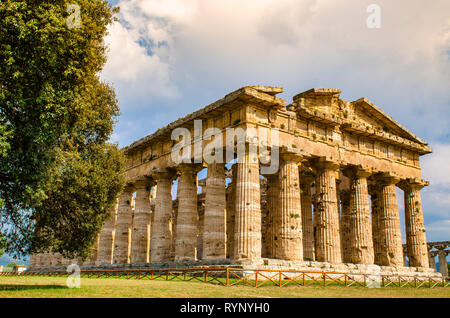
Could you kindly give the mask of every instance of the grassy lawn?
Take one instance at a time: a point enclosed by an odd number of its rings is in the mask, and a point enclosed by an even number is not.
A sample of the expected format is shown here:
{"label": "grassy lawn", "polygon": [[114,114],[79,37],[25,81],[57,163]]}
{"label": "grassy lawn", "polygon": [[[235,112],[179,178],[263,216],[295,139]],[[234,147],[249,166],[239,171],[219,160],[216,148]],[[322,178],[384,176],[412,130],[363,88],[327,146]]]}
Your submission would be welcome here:
{"label": "grassy lawn", "polygon": [[81,278],[81,289],[71,289],[66,287],[66,277],[0,277],[0,298],[17,297],[44,297],[48,298],[71,297],[106,297],[157,298],[161,297],[168,298],[190,298],[207,297],[228,298],[233,297],[237,298],[244,297],[254,298],[261,297],[294,297],[298,298],[305,297],[385,297],[389,298],[416,297],[424,298],[428,297],[445,298],[450,298],[450,288],[437,287],[432,289],[426,288],[400,288],[396,287],[380,288],[346,287],[290,286],[281,288],[274,286],[266,286],[258,288],[247,286],[235,286],[227,287],[198,282],[154,280],[115,279],[111,278],[106,279],[86,278]]}

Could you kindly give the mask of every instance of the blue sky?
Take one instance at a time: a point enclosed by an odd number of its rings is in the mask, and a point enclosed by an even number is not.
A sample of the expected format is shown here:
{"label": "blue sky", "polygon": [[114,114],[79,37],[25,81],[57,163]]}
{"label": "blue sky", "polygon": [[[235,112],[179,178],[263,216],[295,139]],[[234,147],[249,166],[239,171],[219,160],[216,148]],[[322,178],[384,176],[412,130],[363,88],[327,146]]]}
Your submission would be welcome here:
{"label": "blue sky", "polygon": [[[110,33],[106,40],[109,46],[109,59],[102,73],[103,79],[114,84],[121,108],[121,116],[111,139],[124,146],[189,113],[206,105],[243,86],[250,85],[282,86],[286,91],[280,95],[290,103],[295,94],[314,87],[329,87],[342,89],[341,97],[349,101],[365,96],[409,129],[429,143],[435,152],[422,158],[423,178],[429,180],[431,185],[422,191],[422,196],[428,241],[450,240],[450,111],[449,107],[450,95],[450,20],[448,15],[450,4],[448,0],[419,1],[287,0],[123,0],[110,2],[121,7],[120,22],[110,27]],[[381,28],[371,29],[366,27],[367,6],[374,3],[381,7]],[[398,197],[403,226],[403,195],[399,190]]]}

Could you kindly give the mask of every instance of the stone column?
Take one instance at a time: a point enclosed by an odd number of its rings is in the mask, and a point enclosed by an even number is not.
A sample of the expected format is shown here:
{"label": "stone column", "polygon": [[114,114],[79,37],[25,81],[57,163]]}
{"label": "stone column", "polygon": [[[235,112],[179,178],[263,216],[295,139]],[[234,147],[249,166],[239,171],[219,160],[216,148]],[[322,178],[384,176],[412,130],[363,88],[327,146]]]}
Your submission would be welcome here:
{"label": "stone column", "polygon": [[283,153],[281,156],[279,178],[279,208],[277,211],[275,226],[275,258],[286,260],[303,260],[302,230],[301,211],[300,188],[298,164],[301,158],[295,154]]}
{"label": "stone column", "polygon": [[356,167],[352,167],[345,170],[345,174],[350,180],[350,239],[351,263],[358,264],[374,264],[374,255],[372,231],[371,218],[371,212],[369,202],[368,186],[367,179],[371,174],[370,172]]}
{"label": "stone column", "polygon": [[380,214],[381,216],[380,210],[381,204],[380,206],[381,198],[381,187],[376,184],[369,185],[369,192],[371,196],[372,223],[372,236],[374,251],[374,264],[381,265],[382,251],[381,237],[380,222]]}
{"label": "stone column", "polygon": [[157,169],[152,176],[157,183],[158,188],[156,198],[154,218],[151,228],[151,262],[169,261],[171,248],[172,234],[170,226],[170,221],[172,217],[172,180],[174,173],[167,169]]}
{"label": "stone column", "polygon": [[234,240],[235,220],[236,198],[236,186],[237,164],[233,164],[229,172],[229,176],[231,177],[231,181],[228,185],[226,192],[227,192],[227,196],[226,219],[227,223],[226,227],[227,239],[227,244],[226,251],[228,259],[234,259]]}
{"label": "stone column", "polygon": [[207,171],[206,188],[205,201],[203,245],[203,259],[208,260],[222,260],[226,259],[226,199],[225,176],[225,167],[223,163],[213,163],[208,165]]}
{"label": "stone column", "polygon": [[146,178],[136,181],[134,184],[136,191],[135,207],[133,224],[133,228],[131,244],[131,263],[149,263],[150,259],[151,217],[150,192],[151,192],[151,181]]}
{"label": "stone column", "polygon": [[236,192],[236,197],[234,243],[234,259],[240,260],[247,259],[261,259],[261,220],[260,197],[259,161],[255,153],[250,155],[247,147],[245,155],[239,158],[237,163]]}
{"label": "stone column", "polygon": [[276,217],[280,214],[278,213],[279,205],[279,178],[278,174],[265,175],[267,182],[267,209],[268,209],[266,233],[266,257],[271,258],[275,258],[275,249],[274,251],[275,242],[274,238],[276,234],[275,229]]}
{"label": "stone column", "polygon": [[378,178],[380,189],[380,197],[378,201],[380,205],[379,218],[380,243],[381,247],[380,261],[380,265],[389,266],[403,266],[403,253],[399,215],[396,194],[396,184],[399,180],[398,178],[385,174]]}
{"label": "stone column", "polygon": [[340,227],[341,242],[342,260],[345,263],[352,263],[351,242],[351,221],[350,194],[350,190],[342,190],[340,196],[341,204]]}
{"label": "stone column", "polygon": [[197,177],[198,167],[191,164],[183,164],[178,167],[181,174],[178,180],[178,211],[176,224],[177,231],[177,235],[175,239],[175,261],[193,261],[197,259],[197,246],[198,224],[197,199]]}
{"label": "stone column", "polygon": [[428,257],[428,253],[423,213],[420,192],[420,190],[429,183],[412,179],[408,179],[399,183],[399,187],[404,191],[405,215],[407,254],[409,261],[411,267],[429,267]]}
{"label": "stone column", "polygon": [[435,270],[436,270],[436,263],[435,259],[436,253],[435,251],[431,251],[427,252],[429,253],[429,268],[431,268]]}
{"label": "stone column", "polygon": [[316,246],[316,260],[320,262],[341,263],[342,261],[340,241],[339,217],[336,194],[336,175],[340,166],[333,162],[320,160],[313,165],[316,170],[316,202],[317,210],[315,210]]}
{"label": "stone column", "polygon": [[445,246],[443,247],[435,247],[438,249],[438,253],[439,271],[443,277],[448,277],[449,275],[447,262],[446,258],[448,251],[444,250]]}
{"label": "stone column", "polygon": [[125,264],[129,263],[130,259],[130,246],[131,236],[132,214],[132,206],[133,188],[130,186],[126,186],[121,194],[120,194],[119,198],[116,229],[114,247],[113,264]]}
{"label": "stone column", "polygon": [[303,244],[303,256],[304,260],[313,261],[315,260],[314,253],[314,238],[313,219],[312,208],[311,185],[314,180],[314,176],[311,174],[301,173],[300,176],[301,207],[302,217],[302,232],[303,236],[302,240]]}
{"label": "stone column", "polygon": [[96,265],[108,264],[112,264],[113,260],[114,250],[114,242],[115,230],[117,215],[117,204],[113,204],[115,205],[110,209],[110,214],[104,223],[100,234],[98,254]]}

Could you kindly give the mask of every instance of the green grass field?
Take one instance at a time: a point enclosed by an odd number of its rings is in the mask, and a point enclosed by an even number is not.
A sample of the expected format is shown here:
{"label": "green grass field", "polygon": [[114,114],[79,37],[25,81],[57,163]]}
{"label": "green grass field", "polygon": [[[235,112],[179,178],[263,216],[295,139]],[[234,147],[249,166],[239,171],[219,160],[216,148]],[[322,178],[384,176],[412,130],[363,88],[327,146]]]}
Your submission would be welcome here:
{"label": "green grass field", "polygon": [[362,298],[367,297],[400,298],[404,297],[423,298],[431,297],[436,298],[450,298],[450,288],[437,287],[432,289],[426,288],[400,288],[396,287],[380,288],[346,287],[294,286],[283,287],[267,286],[257,288],[246,286],[235,286],[227,287],[192,281],[141,280],[83,278],[81,280],[81,288],[68,288],[66,284],[67,277],[28,277],[0,277],[0,298],[18,297],[37,298],[92,297],[100,297],[163,298],[193,298],[206,297],[227,298],[234,297],[265,298],[280,297],[284,298],[293,297],[299,298],[306,297],[321,297],[326,298],[333,297],[353,297]]}

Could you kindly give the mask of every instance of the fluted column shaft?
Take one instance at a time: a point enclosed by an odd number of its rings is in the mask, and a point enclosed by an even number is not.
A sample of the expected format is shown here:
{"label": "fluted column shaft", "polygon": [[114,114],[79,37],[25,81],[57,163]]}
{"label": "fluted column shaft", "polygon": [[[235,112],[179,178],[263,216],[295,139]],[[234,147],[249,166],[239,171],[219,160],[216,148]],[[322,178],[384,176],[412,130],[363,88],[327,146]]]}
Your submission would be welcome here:
{"label": "fluted column shaft", "polygon": [[370,174],[370,172],[358,169],[350,168],[344,172],[350,179],[350,237],[351,263],[358,264],[374,264],[374,255],[372,231],[371,218],[371,211],[369,201],[367,178]]}
{"label": "fluted column shaft", "polygon": [[420,191],[427,183],[417,182],[410,182],[406,180],[398,185],[404,190],[405,218],[405,222],[407,253],[409,261],[409,265],[413,267],[422,267],[429,268],[428,252],[425,229],[421,199]]}
{"label": "fluted column shaft", "polygon": [[208,165],[207,171],[204,220],[203,230],[203,249],[202,253],[203,259],[209,260],[224,259],[226,258],[226,199],[225,176],[225,167],[223,163],[214,163]]}
{"label": "fluted column shaft", "polygon": [[316,164],[317,175],[316,178],[316,201],[317,211],[315,211],[316,217],[316,260],[321,262],[340,263],[342,262],[339,225],[339,214],[337,205],[336,190],[336,175],[339,165],[329,162],[320,162]]}
{"label": "fluted column shaft", "polygon": [[153,178],[156,180],[158,188],[156,198],[154,218],[151,228],[151,262],[158,262],[170,260],[170,254],[172,242],[172,234],[170,225],[170,221],[172,216],[172,180],[173,174],[167,171],[161,171],[153,173]]}
{"label": "fluted column shaft", "polygon": [[382,259],[383,248],[382,239],[381,228],[380,224],[381,206],[380,202],[382,202],[381,198],[381,187],[376,185],[372,185],[369,189],[370,189],[371,200],[372,220],[372,237],[374,252],[374,264],[381,265],[382,263],[381,259]]}
{"label": "fluted column shaft", "polygon": [[150,199],[151,185],[148,180],[139,180],[134,185],[136,189],[135,209],[134,214],[131,250],[131,263],[148,263],[150,259],[151,219],[151,210]]}
{"label": "fluted column shaft", "polygon": [[380,212],[379,219],[381,252],[380,259],[380,265],[389,266],[403,266],[403,252],[402,245],[400,224],[395,184],[398,182],[398,179],[386,177],[388,178],[379,179],[381,183],[379,205],[380,203]]}
{"label": "fluted column shaft", "polygon": [[126,187],[119,197],[116,228],[114,247],[113,264],[124,264],[129,263],[130,259],[130,252],[132,217],[132,188]]}
{"label": "fluted column shaft", "polygon": [[106,220],[103,225],[102,229],[100,233],[99,246],[97,260],[97,265],[106,264],[112,264],[113,260],[114,250],[114,242],[115,230],[117,215],[117,203],[110,210],[110,216]]}
{"label": "fluted column shaft", "polygon": [[247,150],[245,155],[238,159],[237,167],[236,194],[235,226],[234,241],[234,259],[257,259],[261,258],[261,220],[260,197],[259,162],[255,154],[249,154]]}
{"label": "fluted column shaft", "polygon": [[235,163],[231,168],[231,181],[228,185],[227,192],[227,206],[226,217],[227,227],[226,225],[227,241],[226,253],[228,259],[234,259],[234,240],[235,220],[236,198],[236,186],[237,166]]}
{"label": "fluted column shaft", "polygon": [[447,251],[446,251],[442,249],[438,250],[438,257],[439,271],[442,275],[444,277],[448,277],[449,275],[447,262],[446,258],[447,254]]}
{"label": "fluted column shaft", "polygon": [[303,260],[302,229],[301,208],[299,176],[299,172],[296,158],[293,155],[283,154],[280,164],[279,181],[279,201],[280,207],[278,210],[279,214],[276,216],[275,239],[275,258],[286,260]]}
{"label": "fluted column shaft", "polygon": [[184,164],[179,167],[181,174],[179,178],[178,185],[179,194],[178,201],[178,209],[176,225],[175,252],[175,261],[188,261],[197,259],[197,246],[198,224],[197,199],[197,180],[196,182],[197,171],[193,164]]}
{"label": "fluted column shaft", "polygon": [[314,252],[314,237],[313,220],[312,207],[311,188],[311,184],[315,179],[311,176],[304,176],[300,175],[301,202],[302,222],[302,233],[303,237],[302,241],[303,245],[303,256],[304,260],[315,261]]}
{"label": "fluted column shaft", "polygon": [[275,231],[276,223],[276,219],[279,214],[278,210],[279,208],[279,178],[278,174],[266,175],[267,181],[267,200],[268,216],[266,234],[266,257],[271,258],[275,258],[275,241],[276,229]]}
{"label": "fluted column shaft", "polygon": [[343,263],[351,263],[352,261],[351,244],[350,246],[351,236],[351,221],[350,194],[350,190],[343,190],[340,195],[341,204],[340,227],[342,258]]}
{"label": "fluted column shaft", "polygon": [[429,268],[435,269],[436,270],[435,256],[434,252],[429,251],[428,253],[429,259]]}

